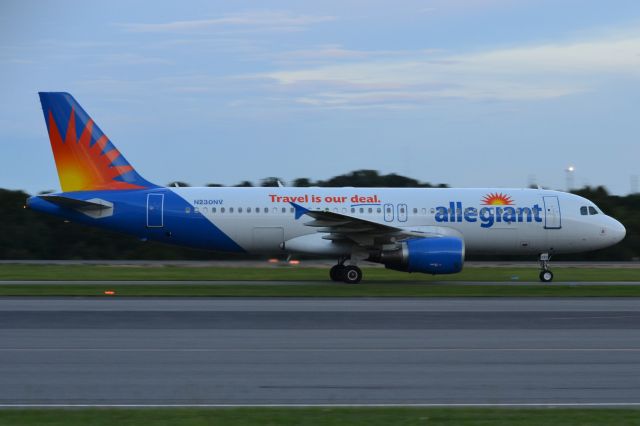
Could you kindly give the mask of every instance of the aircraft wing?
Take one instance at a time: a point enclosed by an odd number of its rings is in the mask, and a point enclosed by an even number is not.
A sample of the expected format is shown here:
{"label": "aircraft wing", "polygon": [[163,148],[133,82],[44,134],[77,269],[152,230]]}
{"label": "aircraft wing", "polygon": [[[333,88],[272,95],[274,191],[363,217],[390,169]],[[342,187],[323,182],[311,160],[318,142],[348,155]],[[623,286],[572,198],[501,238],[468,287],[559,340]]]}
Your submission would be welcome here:
{"label": "aircraft wing", "polygon": [[350,240],[364,247],[378,247],[387,244],[392,244],[410,238],[419,238],[440,237],[436,233],[426,232],[415,230],[409,230],[367,220],[329,211],[315,210],[310,210],[295,203],[289,203],[294,207],[296,220],[305,215],[314,219],[304,224],[305,226],[316,227],[318,232],[328,234],[322,238],[330,240],[339,241]]}

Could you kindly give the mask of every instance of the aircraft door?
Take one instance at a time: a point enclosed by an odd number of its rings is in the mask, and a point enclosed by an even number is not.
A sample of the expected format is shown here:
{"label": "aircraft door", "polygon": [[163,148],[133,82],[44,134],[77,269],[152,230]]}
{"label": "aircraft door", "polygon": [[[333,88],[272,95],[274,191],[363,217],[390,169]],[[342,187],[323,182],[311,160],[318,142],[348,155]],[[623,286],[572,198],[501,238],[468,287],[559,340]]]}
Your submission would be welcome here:
{"label": "aircraft door", "polygon": [[147,227],[163,227],[163,218],[164,198],[164,194],[147,194]]}
{"label": "aircraft door", "polygon": [[561,213],[560,209],[559,200],[557,196],[544,196],[543,198],[545,213],[545,229],[561,229]]}
{"label": "aircraft door", "polygon": [[405,222],[407,221],[408,213],[407,205],[405,204],[398,204],[397,207],[397,213],[398,221],[401,222]]}
{"label": "aircraft door", "polygon": [[385,204],[384,207],[384,220],[387,222],[392,222],[394,219],[394,206],[391,204]]}

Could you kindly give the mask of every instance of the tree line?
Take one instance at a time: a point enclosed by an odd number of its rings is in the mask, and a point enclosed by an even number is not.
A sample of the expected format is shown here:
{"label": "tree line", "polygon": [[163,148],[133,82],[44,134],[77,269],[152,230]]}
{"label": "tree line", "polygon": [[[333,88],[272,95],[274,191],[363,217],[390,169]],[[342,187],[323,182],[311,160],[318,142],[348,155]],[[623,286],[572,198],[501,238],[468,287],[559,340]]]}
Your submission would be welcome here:
{"label": "tree line", "polygon": [[[74,223],[66,223],[61,219],[23,208],[29,195],[23,191],[0,189],[0,259],[93,259],[187,260],[226,259],[234,256],[150,242],[142,242],[134,237]],[[640,260],[640,194],[617,196],[609,194],[603,186],[582,188],[573,192],[593,201],[606,213],[620,220],[627,229],[627,237],[621,243],[606,249],[575,255],[559,255],[555,259],[578,260]],[[418,187],[422,188],[448,187],[444,184],[432,184],[396,174],[381,174],[374,170],[359,170],[325,180],[313,181],[306,178],[295,179],[290,186],[303,187],[315,186],[322,187]],[[257,186],[278,186],[278,177],[270,177],[262,180]],[[169,186],[189,186],[183,182],[171,182]],[[249,180],[234,186],[254,186]],[[215,183],[207,186],[222,186]]]}

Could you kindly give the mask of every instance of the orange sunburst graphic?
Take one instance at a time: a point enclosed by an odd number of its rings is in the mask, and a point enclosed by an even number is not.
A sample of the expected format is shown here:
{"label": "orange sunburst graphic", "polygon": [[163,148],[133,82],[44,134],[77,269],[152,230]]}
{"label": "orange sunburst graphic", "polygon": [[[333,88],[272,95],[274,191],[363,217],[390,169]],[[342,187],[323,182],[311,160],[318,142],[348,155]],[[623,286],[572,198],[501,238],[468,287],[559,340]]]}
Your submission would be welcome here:
{"label": "orange sunburst graphic", "polygon": [[490,193],[485,195],[482,201],[482,205],[513,205],[513,199],[509,196],[505,194],[501,193]]}
{"label": "orange sunburst graphic", "polygon": [[138,189],[143,187],[114,179],[133,170],[131,165],[116,166],[111,165],[122,155],[115,147],[104,154],[103,151],[108,142],[108,138],[103,135],[92,145],[90,145],[94,120],[88,119],[79,139],[77,138],[75,122],[76,118],[75,112],[72,107],[65,137],[63,141],[51,110],[48,115],[49,127],[49,135],[62,189],[65,192],[73,191],[94,190]]}

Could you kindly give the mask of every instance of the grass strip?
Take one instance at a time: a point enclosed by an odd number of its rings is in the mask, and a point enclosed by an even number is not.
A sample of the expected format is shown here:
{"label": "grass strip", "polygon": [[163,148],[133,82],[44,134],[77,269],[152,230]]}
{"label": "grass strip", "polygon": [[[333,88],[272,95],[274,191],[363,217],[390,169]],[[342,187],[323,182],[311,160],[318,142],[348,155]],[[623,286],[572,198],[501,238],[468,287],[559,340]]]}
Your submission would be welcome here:
{"label": "grass strip", "polygon": [[[177,266],[143,267],[99,265],[37,265],[5,264],[0,266],[0,280],[66,280],[71,281],[94,280],[227,280],[290,281],[328,281],[328,269],[296,267],[249,268],[227,267],[187,267]],[[493,281],[497,282],[516,281],[538,281],[538,268],[511,268],[467,267],[459,274],[434,276],[416,273],[411,274],[379,268],[363,268],[365,281],[418,281],[422,282],[459,281]],[[640,281],[640,268],[565,268],[553,268],[556,282],[605,281]]]}
{"label": "grass strip", "polygon": [[[21,284],[8,284],[0,285],[0,296],[82,296],[105,297],[288,297],[640,297],[640,286],[618,285],[591,285],[587,286],[556,284],[549,285],[531,284],[512,286],[490,285],[470,285],[456,284],[440,285],[383,283],[348,285],[342,284],[268,285],[263,284],[249,285],[217,284],[140,285],[134,284],[74,284],[56,283],[39,285]],[[114,295],[106,295],[104,291],[112,291]]]}
{"label": "grass strip", "polygon": [[510,426],[555,425],[573,426],[640,425],[640,409],[605,409],[547,408],[531,409],[505,408],[220,408],[216,409],[188,408],[159,408],[155,409],[9,409],[0,411],[0,425],[22,425],[73,426],[77,425],[108,426],[117,425],[122,426],[147,424],[157,426],[173,425],[196,426],[287,425],[308,426],[321,425],[325,426],[338,425],[370,426],[389,425],[469,426],[473,425]]}

